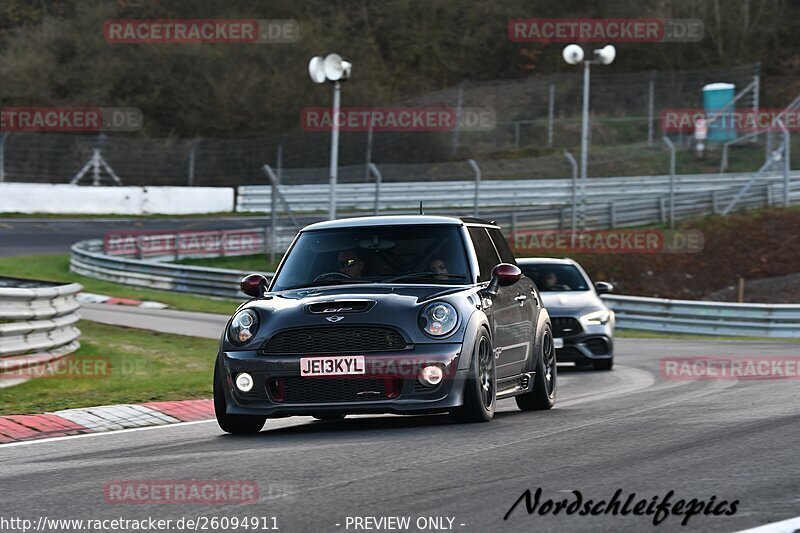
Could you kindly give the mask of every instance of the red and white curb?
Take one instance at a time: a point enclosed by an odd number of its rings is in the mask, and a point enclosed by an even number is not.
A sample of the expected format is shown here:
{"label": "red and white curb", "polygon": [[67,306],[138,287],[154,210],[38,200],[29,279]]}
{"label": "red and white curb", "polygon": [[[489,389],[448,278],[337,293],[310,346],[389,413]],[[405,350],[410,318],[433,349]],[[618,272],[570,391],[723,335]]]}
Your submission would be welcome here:
{"label": "red and white curb", "polygon": [[93,303],[111,305],[118,305],[156,309],[164,309],[169,306],[160,302],[148,301],[126,298],[121,298],[84,292],[80,292],[76,296],[77,301],[84,303]]}
{"label": "red and white curb", "polygon": [[208,420],[214,418],[213,400],[186,400],[178,401],[149,402],[142,404],[126,404],[63,410],[50,413],[30,415],[9,415],[0,417],[0,444],[89,433],[106,432],[118,430],[195,421]]}

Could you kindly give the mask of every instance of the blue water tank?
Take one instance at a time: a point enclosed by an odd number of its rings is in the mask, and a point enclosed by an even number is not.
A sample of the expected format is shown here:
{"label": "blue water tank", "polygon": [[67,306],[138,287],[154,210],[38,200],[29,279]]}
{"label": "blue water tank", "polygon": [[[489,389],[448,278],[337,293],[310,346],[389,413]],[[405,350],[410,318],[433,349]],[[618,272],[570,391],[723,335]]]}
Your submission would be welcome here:
{"label": "blue water tank", "polygon": [[[703,87],[703,96],[704,110],[707,115],[710,115],[725,108],[733,99],[735,95],[735,85],[730,83],[712,83]],[[736,138],[737,134],[733,120],[733,116],[735,112],[735,104],[726,109],[724,114],[708,125],[708,140],[713,141],[722,142]]]}

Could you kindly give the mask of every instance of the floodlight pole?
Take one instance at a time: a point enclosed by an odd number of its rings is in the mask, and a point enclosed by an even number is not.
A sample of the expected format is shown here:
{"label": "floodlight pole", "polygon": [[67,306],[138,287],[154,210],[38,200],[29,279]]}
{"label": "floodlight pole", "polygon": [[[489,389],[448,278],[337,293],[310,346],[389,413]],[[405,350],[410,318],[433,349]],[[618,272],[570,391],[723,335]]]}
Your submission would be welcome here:
{"label": "floodlight pole", "polygon": [[581,188],[581,220],[585,224],[586,211],[585,201],[587,170],[589,130],[589,106],[590,84],[590,67],[591,61],[586,60],[584,64],[583,95],[582,125],[581,142],[581,159],[580,166]]}
{"label": "floodlight pole", "polygon": [[581,145],[580,163],[581,197],[581,218],[584,225],[586,218],[586,204],[587,168],[589,137],[589,111],[590,89],[590,67],[592,63],[599,63],[607,65],[613,62],[616,55],[616,50],[612,45],[608,45],[602,49],[593,50],[597,60],[583,60],[584,56],[583,50],[578,45],[572,44],[566,47],[562,53],[564,59],[568,64],[575,65],[582,61],[584,65]]}
{"label": "floodlight pole", "polygon": [[341,83],[338,81],[333,82],[334,87],[333,100],[332,134],[331,141],[330,170],[330,191],[329,220],[334,220],[336,217],[336,192],[338,173],[339,124]]}

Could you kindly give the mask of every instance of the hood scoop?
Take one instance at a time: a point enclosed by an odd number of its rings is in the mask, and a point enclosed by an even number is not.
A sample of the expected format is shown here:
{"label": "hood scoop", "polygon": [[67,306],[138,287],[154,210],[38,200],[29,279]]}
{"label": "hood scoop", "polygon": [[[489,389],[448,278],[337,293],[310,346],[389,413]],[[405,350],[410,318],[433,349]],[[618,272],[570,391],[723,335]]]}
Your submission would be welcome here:
{"label": "hood scoop", "polygon": [[358,313],[365,312],[372,308],[376,302],[372,300],[334,300],[336,301],[319,302],[313,303],[306,306],[307,311],[312,314],[349,313]]}

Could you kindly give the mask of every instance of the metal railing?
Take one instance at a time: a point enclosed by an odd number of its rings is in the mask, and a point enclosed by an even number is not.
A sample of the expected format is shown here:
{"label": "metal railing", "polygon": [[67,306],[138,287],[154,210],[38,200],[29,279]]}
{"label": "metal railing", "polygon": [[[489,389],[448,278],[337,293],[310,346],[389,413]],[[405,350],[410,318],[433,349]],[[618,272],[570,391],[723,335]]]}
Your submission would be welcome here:
{"label": "metal railing", "polygon": [[[744,304],[664,299],[606,294],[603,298],[616,313],[617,328],[694,334],[800,338],[800,305],[776,304]],[[79,242],[72,247],[71,270],[76,273],[124,284],[159,289],[236,298],[246,297],[239,290],[239,280],[248,273],[243,271],[151,262],[127,258],[104,256],[102,252],[102,240]],[[55,320],[49,321],[53,329],[70,327],[69,319],[64,319],[63,323]],[[78,308],[75,303],[63,308],[68,311]],[[0,339],[0,355],[4,354],[2,341]],[[0,306],[0,319],[4,310]]]}
{"label": "metal railing", "polygon": [[[635,199],[636,186],[632,184],[625,188],[618,183],[613,192],[601,189],[586,193],[593,199],[584,205],[545,204],[538,207],[494,212],[489,217],[502,226],[513,244],[519,235],[525,235],[526,230],[554,229],[569,230],[577,209],[580,213],[581,227],[595,229],[664,225],[674,220],[718,214],[737,197],[737,209],[753,209],[774,205],[784,198],[783,183],[779,176],[762,178],[762,183],[750,187],[744,192],[736,185],[725,179],[726,188],[716,188],[713,182],[696,180],[695,176],[680,176],[670,196],[669,177],[654,177],[654,184],[641,184],[638,186],[652,191],[663,189],[661,197],[642,193]],[[109,256],[102,254],[103,244],[100,239],[78,242],[72,248],[71,271],[83,275],[130,285],[167,290],[228,297],[243,297],[237,287],[245,271],[172,264],[163,262],[138,260],[131,257]],[[294,226],[277,230],[269,252],[285,251],[297,232]],[[561,194],[574,195],[574,184],[566,191],[540,190],[543,196]],[[519,196],[521,188],[502,187],[503,196]],[[800,189],[790,192],[790,202],[800,203]],[[747,183],[749,176],[738,177],[738,183]],[[426,184],[434,188],[442,184]],[[623,201],[618,195],[622,195],[627,191]],[[474,195],[474,189],[466,194]],[[457,209],[449,208],[450,214]]]}
{"label": "metal railing", "polygon": [[[236,270],[175,264],[134,259],[129,257],[111,256],[103,254],[103,241],[98,239],[77,242],[71,247],[70,272],[117,283],[147,288],[233,298],[245,298],[239,289],[239,282],[248,272]],[[288,246],[287,237],[281,236],[279,243]]]}
{"label": "metal railing", "polygon": [[[720,172],[724,172],[728,168],[730,147],[748,140],[755,141],[757,137],[763,134],[767,134],[767,141],[765,145],[766,151],[766,159],[771,158],[772,148],[772,133],[777,129],[781,129],[777,120],[775,124],[767,128],[763,128],[738,136],[733,139],[727,141],[722,144],[722,154],[720,164]],[[781,119],[791,112],[800,108],[800,93],[775,118],[776,119]]]}
{"label": "metal railing", "polygon": [[616,326],[621,329],[632,329],[673,333],[687,333],[711,335],[773,337],[778,338],[800,338],[800,304],[754,304],[698,301],[665,299],[617,295],[604,295],[603,300],[614,310],[616,317]]}
{"label": "metal railing", "polygon": [[[485,180],[476,172],[476,179],[467,181],[413,182],[346,183],[338,185],[337,210],[348,211],[380,212],[417,211],[422,200],[427,211],[446,209],[465,213],[498,210],[508,211],[521,208],[565,206],[573,202],[573,184],[571,179]],[[670,176],[664,175],[614,178],[588,178],[585,187],[586,203],[628,202],[631,198],[667,196],[670,191]],[[278,188],[282,197],[294,213],[324,213],[328,208],[329,186],[321,184],[281,185]],[[675,175],[675,193],[679,195],[694,192],[709,192],[746,184],[753,177],[753,173],[741,174]],[[270,212],[272,205],[272,186],[244,186],[237,189],[236,212]],[[762,177],[764,183],[779,182],[780,176]]]}
{"label": "metal railing", "polygon": [[[776,304],[744,304],[664,299],[606,294],[603,298],[616,313],[617,328],[680,333],[690,333],[712,335],[753,336],[784,338],[800,338],[800,305]],[[104,256],[99,252],[91,252],[86,249],[101,249],[101,241],[82,241],[74,246],[70,269],[76,273],[136,286],[237,298],[245,297],[239,290],[239,281],[246,272],[241,271],[147,262],[138,260]],[[52,321],[55,327],[59,323]]]}
{"label": "metal railing", "polygon": [[[585,228],[602,229],[625,227],[637,227],[653,225],[667,225],[670,220],[670,199],[668,195],[659,197],[631,198],[624,201],[592,202],[587,204],[583,213],[581,226]],[[564,230],[570,229],[573,211],[571,206],[564,207],[543,207],[492,214],[490,218],[502,226],[509,236],[513,237],[519,230],[559,229]],[[678,220],[722,213],[724,209],[740,191],[738,187],[732,188],[675,194],[674,199],[674,219]],[[783,205],[783,187],[779,178],[752,186],[738,201],[737,210],[755,209],[775,205]],[[790,192],[791,202],[795,205],[800,202],[800,188]],[[581,214],[581,205],[575,209]]]}
{"label": "metal railing", "polygon": [[0,374],[5,385],[13,384],[24,381],[35,367],[46,364],[71,353],[79,347],[78,339],[81,333],[75,326],[80,318],[78,312],[80,305],[74,296],[82,289],[81,285],[74,283],[63,285],[44,283],[39,286],[34,286],[27,280],[20,280],[26,288],[6,285],[15,285],[15,280],[9,280],[0,289]]}

